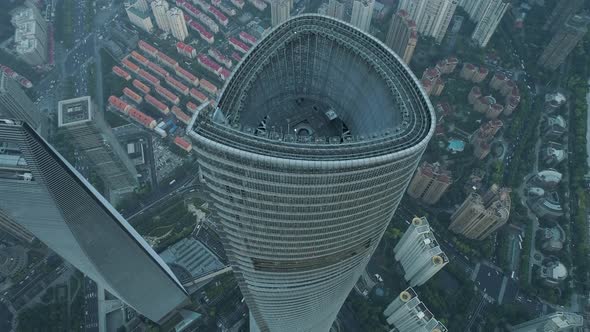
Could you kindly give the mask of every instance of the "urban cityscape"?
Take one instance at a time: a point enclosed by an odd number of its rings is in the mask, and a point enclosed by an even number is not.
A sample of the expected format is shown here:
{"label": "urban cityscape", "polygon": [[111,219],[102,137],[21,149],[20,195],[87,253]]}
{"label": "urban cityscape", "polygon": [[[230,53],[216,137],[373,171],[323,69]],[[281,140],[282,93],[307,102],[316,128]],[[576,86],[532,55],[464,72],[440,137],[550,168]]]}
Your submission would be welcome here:
{"label": "urban cityscape", "polygon": [[0,0],[0,175],[0,332],[394,332],[590,332],[590,9],[588,0]]}

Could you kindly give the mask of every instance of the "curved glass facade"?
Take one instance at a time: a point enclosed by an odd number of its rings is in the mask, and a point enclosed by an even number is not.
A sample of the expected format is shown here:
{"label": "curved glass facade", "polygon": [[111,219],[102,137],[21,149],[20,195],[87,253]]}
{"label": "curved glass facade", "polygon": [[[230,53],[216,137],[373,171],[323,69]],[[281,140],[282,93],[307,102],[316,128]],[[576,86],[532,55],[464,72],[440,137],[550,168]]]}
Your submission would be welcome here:
{"label": "curved glass facade", "polygon": [[433,132],[435,120],[431,105],[411,72],[398,57],[379,41],[343,22],[319,15],[301,15],[275,28],[246,56],[224,88],[216,109],[200,112],[190,133],[199,156],[200,172],[209,189],[227,254],[251,313],[253,330],[270,331],[328,331],[345,299],[361,274],[391,219]]}

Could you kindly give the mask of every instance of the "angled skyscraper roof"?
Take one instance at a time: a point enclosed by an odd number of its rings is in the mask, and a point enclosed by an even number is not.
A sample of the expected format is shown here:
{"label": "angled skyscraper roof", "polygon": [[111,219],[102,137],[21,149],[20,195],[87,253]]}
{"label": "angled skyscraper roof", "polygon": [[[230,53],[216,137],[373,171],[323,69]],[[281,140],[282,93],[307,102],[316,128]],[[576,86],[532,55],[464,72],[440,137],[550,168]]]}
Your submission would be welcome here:
{"label": "angled skyscraper roof", "polygon": [[19,163],[17,168],[0,164],[0,210],[32,233],[57,253],[110,292],[148,318],[157,322],[186,300],[186,292],[168,267],[143,239],[103,197],[62,157],[27,124],[19,121],[0,120],[0,147],[10,145],[10,149],[0,149],[0,154],[20,155],[27,163]]}

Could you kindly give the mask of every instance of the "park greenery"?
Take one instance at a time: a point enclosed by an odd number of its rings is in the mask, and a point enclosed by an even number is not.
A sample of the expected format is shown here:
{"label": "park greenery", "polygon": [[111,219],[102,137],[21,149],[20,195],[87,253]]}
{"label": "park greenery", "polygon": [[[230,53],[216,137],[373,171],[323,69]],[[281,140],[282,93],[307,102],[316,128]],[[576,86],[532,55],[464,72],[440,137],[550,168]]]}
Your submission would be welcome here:
{"label": "park greenery", "polygon": [[187,203],[194,203],[197,207],[203,203],[199,200],[195,198],[186,202],[182,200],[174,201],[167,201],[163,209],[151,214],[144,215],[134,218],[131,222],[132,226],[143,236],[156,237],[161,239],[155,247],[156,251],[160,251],[175,243],[179,240],[190,235],[194,228],[195,224],[195,217],[187,208]]}
{"label": "park greenery", "polygon": [[588,89],[587,81],[590,74],[590,65],[587,60],[590,53],[590,36],[588,33],[583,41],[572,51],[571,64],[576,70],[571,73],[567,81],[567,86],[570,93],[570,123],[573,133],[570,137],[574,140],[569,145],[572,150],[569,158],[573,159],[569,162],[570,170],[570,193],[573,199],[573,204],[571,208],[572,236],[572,249],[573,261],[576,263],[574,276],[580,287],[587,291],[590,287],[588,274],[590,270],[587,264],[581,262],[587,262],[590,254],[589,239],[587,225],[587,217],[588,213],[587,206],[589,198],[586,187],[588,170],[587,157],[588,159],[586,135],[587,131],[587,115],[588,107],[586,97]]}

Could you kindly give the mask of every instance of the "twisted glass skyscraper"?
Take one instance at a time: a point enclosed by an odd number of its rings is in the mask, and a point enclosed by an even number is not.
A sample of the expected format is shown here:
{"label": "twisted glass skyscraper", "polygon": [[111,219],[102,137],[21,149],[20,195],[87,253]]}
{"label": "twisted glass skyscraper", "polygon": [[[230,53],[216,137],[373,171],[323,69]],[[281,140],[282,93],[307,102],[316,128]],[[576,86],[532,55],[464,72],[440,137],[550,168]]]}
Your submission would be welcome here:
{"label": "twisted glass skyscraper", "polygon": [[346,23],[318,15],[301,15],[275,28],[248,53],[227,83],[215,109],[199,112],[191,132],[199,156],[200,174],[208,186],[228,256],[251,313],[252,331],[328,331],[345,299],[367,264],[398,204],[433,132],[435,118],[430,103],[407,66],[381,42]]}

